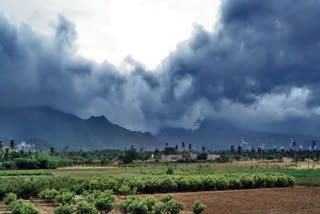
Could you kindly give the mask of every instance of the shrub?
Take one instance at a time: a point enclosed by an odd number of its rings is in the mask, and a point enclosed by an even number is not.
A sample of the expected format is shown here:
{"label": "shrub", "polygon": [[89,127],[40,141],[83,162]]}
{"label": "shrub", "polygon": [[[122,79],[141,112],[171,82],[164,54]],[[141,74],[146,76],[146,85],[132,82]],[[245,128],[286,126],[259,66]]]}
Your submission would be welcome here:
{"label": "shrub", "polygon": [[55,214],[72,214],[74,210],[74,209],[73,205],[69,204],[70,205],[66,204],[64,205],[59,205],[54,211]]}
{"label": "shrub", "polygon": [[46,189],[42,191],[39,194],[39,198],[42,199],[49,201],[51,201],[55,199],[56,199],[56,198],[59,194],[59,192],[57,190],[53,189]]}
{"label": "shrub", "polygon": [[34,208],[32,204],[28,202],[24,202],[23,200],[16,200],[9,205],[9,209],[10,209],[12,214],[38,214],[39,212]]}
{"label": "shrub", "polygon": [[169,201],[173,199],[173,195],[171,194],[167,194],[169,195],[165,195],[161,197],[160,201],[164,203],[168,203]]}
{"label": "shrub", "polygon": [[78,203],[77,208],[77,214],[97,214],[98,212],[95,206],[93,206],[95,205],[86,201],[82,201]]}
{"label": "shrub", "polygon": [[148,212],[148,208],[147,204],[144,199],[139,198],[135,196],[128,197],[130,198],[124,201],[119,204],[119,209],[120,207],[121,212],[125,213],[138,214],[147,214]]}
{"label": "shrub", "polygon": [[192,208],[193,208],[193,213],[195,214],[199,214],[205,210],[206,206],[201,203],[201,202],[197,200],[198,201],[195,201]]}
{"label": "shrub", "polygon": [[177,214],[184,209],[184,204],[180,202],[174,200],[170,200],[166,205],[165,210],[166,213],[171,214]]}
{"label": "shrub", "polygon": [[86,196],[85,200],[90,203],[93,203],[97,209],[98,210],[101,212],[110,212],[113,208],[114,199],[113,192],[109,190],[107,190],[103,192],[99,191],[94,191],[93,193]]}
{"label": "shrub", "polygon": [[17,200],[17,195],[13,193],[10,193],[6,194],[3,200],[6,205],[8,205]]}
{"label": "shrub", "polygon": [[75,194],[76,193],[70,192],[64,192],[56,196],[57,201],[60,203],[64,205],[68,204],[72,204],[74,202]]}
{"label": "shrub", "polygon": [[168,168],[166,172],[167,175],[172,175],[174,172],[175,171],[171,168]]}
{"label": "shrub", "polygon": [[157,202],[157,200],[153,197],[147,197],[145,200],[145,202],[148,208],[148,211],[152,211],[154,207]]}

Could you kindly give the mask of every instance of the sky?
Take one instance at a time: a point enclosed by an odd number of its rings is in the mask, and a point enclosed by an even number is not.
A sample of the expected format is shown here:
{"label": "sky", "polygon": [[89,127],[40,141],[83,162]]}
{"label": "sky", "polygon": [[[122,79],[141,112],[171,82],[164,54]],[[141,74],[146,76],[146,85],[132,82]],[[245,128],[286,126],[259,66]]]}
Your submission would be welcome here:
{"label": "sky", "polygon": [[1,0],[0,9],[0,106],[26,106],[45,105],[78,115],[84,118],[94,115],[105,115],[110,121],[132,130],[149,131],[156,134],[161,128],[174,127],[192,130],[200,128],[203,120],[224,120],[244,128],[282,132],[317,133],[320,123],[320,26],[317,21],[320,14],[320,1],[316,0],[303,1],[283,0],[258,1],[254,0],[188,1],[183,0],[171,1],[141,0],[93,1],[65,1],[63,5],[57,1],[31,0],[24,4],[17,0]]}
{"label": "sky", "polygon": [[62,5],[60,0],[28,0],[28,3],[22,4],[20,0],[2,0],[0,10],[10,21],[16,25],[23,23],[30,25],[34,31],[49,36],[54,35],[57,19],[57,15],[62,15],[75,24],[76,31],[78,36],[75,42],[77,46],[77,53],[82,56],[100,63],[107,60],[113,64],[119,66],[125,57],[130,56],[143,63],[147,68],[154,69],[170,52],[175,50],[176,44],[184,40],[187,40],[190,36],[194,25],[199,24],[208,30],[212,30],[215,23],[218,18],[220,0],[192,0],[188,1],[182,0],[177,0],[173,1],[167,0],[161,1],[151,0],[95,0],[94,4],[88,0],[71,0],[65,1]]}

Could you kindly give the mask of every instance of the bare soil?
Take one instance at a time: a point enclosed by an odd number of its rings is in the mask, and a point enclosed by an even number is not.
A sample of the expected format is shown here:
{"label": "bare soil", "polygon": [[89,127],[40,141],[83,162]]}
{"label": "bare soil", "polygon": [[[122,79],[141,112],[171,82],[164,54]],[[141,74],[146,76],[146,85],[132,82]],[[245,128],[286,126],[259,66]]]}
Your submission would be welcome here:
{"label": "bare soil", "polygon": [[[178,193],[174,193],[174,199],[183,202],[185,205],[185,209],[182,214],[192,214],[192,205],[194,201],[199,200],[207,206],[207,207],[203,214],[265,214],[263,213],[272,214],[313,214],[320,213],[320,187],[295,187],[293,188],[283,188],[263,189],[241,190],[220,191],[210,192],[198,192]],[[33,202],[35,206],[40,212],[42,214],[53,214],[53,211],[56,204],[49,203],[39,200],[34,200]],[[0,203],[0,214],[11,213],[6,210],[6,206],[2,203]],[[151,194],[158,199],[164,194]],[[125,197],[117,197],[117,203]],[[117,207],[112,213],[119,213]],[[151,195],[142,195],[144,197]]]}

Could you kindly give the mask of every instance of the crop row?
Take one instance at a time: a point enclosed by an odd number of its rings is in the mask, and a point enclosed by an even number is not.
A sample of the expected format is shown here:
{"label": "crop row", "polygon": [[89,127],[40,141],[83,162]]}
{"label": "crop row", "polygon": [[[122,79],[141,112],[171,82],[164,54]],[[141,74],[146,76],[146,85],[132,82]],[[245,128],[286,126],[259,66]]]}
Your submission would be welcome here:
{"label": "crop row", "polygon": [[123,195],[139,193],[172,192],[206,191],[234,189],[242,189],[272,187],[284,187],[293,186],[295,183],[295,179],[291,176],[280,174],[270,174],[235,173],[231,174],[197,175],[182,176],[184,175],[169,175],[149,177],[115,177],[93,178],[81,178],[59,177],[26,177],[4,178],[0,180],[0,199],[7,193],[12,192],[23,198],[35,197],[44,189],[54,189],[59,190],[63,188],[76,192],[77,194],[81,194],[86,191],[101,190],[99,191],[112,190],[116,194],[123,194]]}

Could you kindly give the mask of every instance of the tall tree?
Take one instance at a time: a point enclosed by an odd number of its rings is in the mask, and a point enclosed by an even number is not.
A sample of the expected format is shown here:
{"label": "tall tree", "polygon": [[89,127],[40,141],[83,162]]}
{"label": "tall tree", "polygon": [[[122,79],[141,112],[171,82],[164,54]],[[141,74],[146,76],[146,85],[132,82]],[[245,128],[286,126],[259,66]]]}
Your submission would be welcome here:
{"label": "tall tree", "polygon": [[54,156],[55,152],[55,148],[51,146],[50,149],[50,155],[51,157]]}
{"label": "tall tree", "polygon": [[206,149],[203,145],[202,147],[202,152],[205,152],[206,150]]}
{"label": "tall tree", "polygon": [[183,143],[182,141],[181,146],[184,152],[185,145],[184,141]]}
{"label": "tall tree", "polygon": [[12,161],[14,157],[14,153],[15,143],[13,139],[11,139],[10,142],[11,155],[11,159]]}
{"label": "tall tree", "polygon": [[15,147],[15,143],[13,139],[11,139],[10,142],[10,146],[11,152],[13,152]]}

